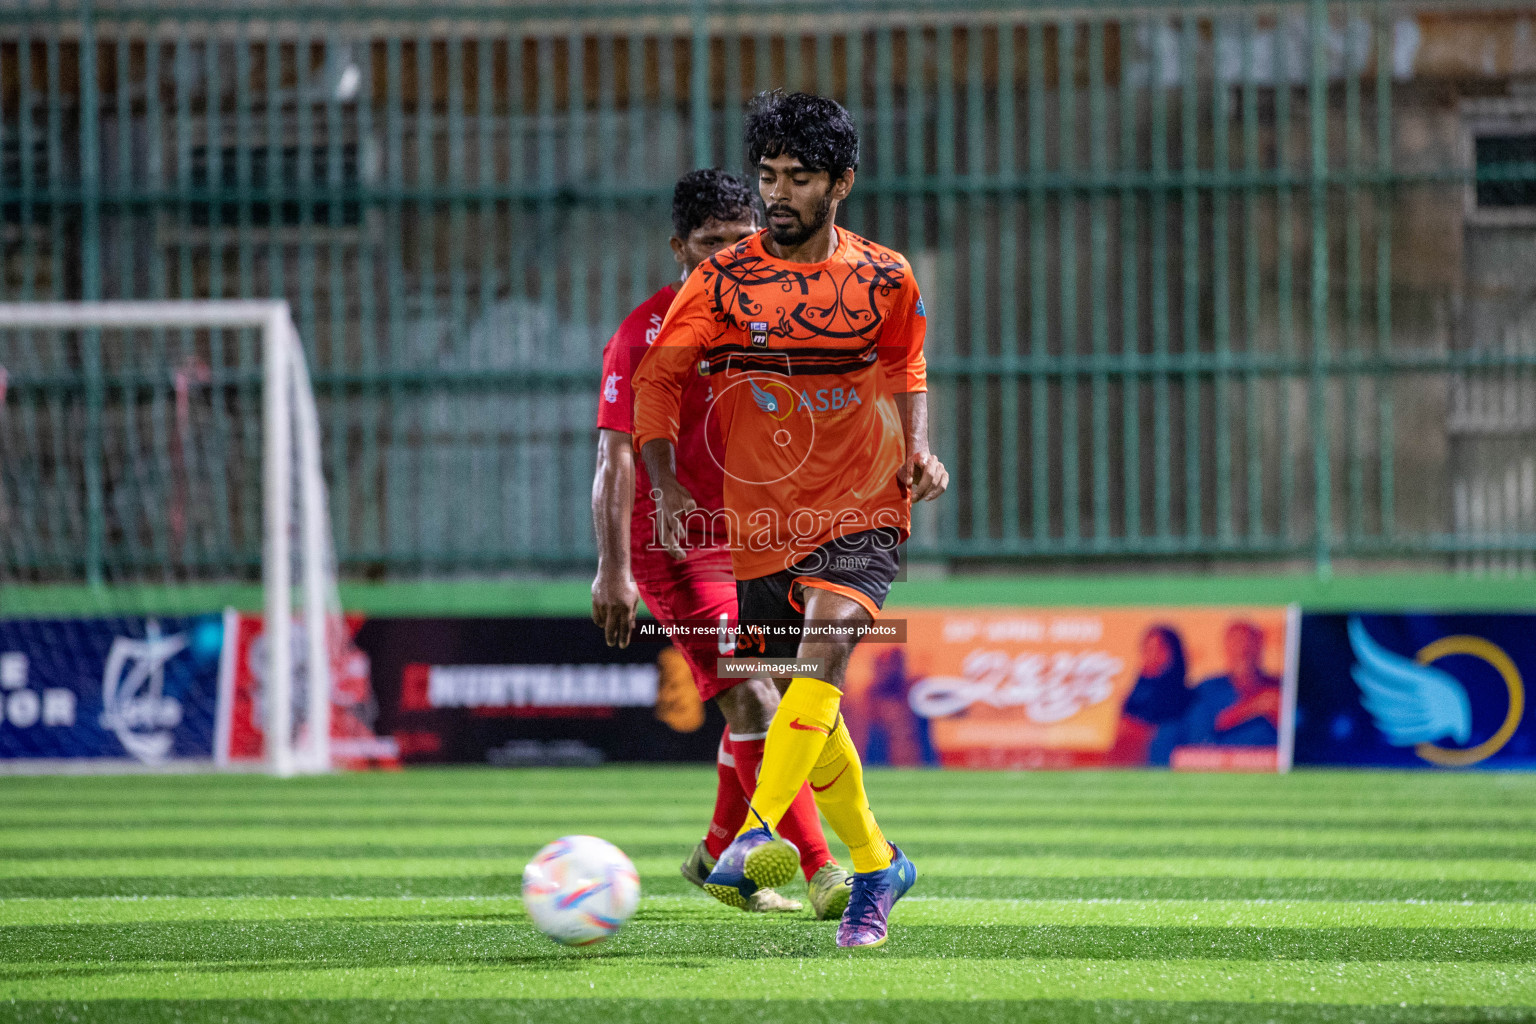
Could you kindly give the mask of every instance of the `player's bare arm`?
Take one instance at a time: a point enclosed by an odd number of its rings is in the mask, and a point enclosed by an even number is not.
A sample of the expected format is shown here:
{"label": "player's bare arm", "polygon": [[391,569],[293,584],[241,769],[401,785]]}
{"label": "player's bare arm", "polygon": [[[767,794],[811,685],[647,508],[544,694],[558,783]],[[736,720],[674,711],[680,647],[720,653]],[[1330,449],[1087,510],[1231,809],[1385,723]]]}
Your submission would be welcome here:
{"label": "player's bare arm", "polygon": [[899,482],[908,492],[912,502],[934,500],[946,491],[949,478],[948,471],[929,448],[928,431],[927,392],[905,392],[894,395],[901,415],[906,441],[906,459],[900,471]]}
{"label": "player's bare arm", "polygon": [[630,433],[600,428],[592,497],[593,522],[598,548],[598,569],[591,589],[593,622],[603,629],[606,643],[610,646],[627,647],[633,630],[638,593],[632,574],[630,554],[630,527],[634,488],[634,462]]}
{"label": "player's bare arm", "polygon": [[658,535],[664,549],[673,559],[682,560],[686,554],[684,547],[685,529],[682,516],[698,508],[694,498],[676,477],[675,446],[672,441],[662,438],[654,438],[642,447],[641,455],[654,491],[653,495],[656,505]]}

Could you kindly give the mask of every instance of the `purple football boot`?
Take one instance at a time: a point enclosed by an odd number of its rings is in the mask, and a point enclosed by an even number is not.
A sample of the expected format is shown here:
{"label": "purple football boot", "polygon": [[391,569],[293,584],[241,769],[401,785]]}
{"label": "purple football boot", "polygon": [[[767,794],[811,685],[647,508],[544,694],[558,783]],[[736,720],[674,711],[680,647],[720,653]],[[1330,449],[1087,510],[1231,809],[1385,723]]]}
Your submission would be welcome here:
{"label": "purple football boot", "polygon": [[723,852],[702,886],[711,896],[731,906],[746,910],[750,898],[760,889],[783,886],[793,879],[799,866],[799,850],[785,839],[775,837],[767,828],[754,828],[740,835]]}
{"label": "purple football boot", "polygon": [[874,948],[884,944],[888,936],[888,916],[892,907],[914,884],[916,876],[915,865],[892,843],[893,858],[889,868],[850,875],[851,895],[837,932],[837,946],[847,948]]}

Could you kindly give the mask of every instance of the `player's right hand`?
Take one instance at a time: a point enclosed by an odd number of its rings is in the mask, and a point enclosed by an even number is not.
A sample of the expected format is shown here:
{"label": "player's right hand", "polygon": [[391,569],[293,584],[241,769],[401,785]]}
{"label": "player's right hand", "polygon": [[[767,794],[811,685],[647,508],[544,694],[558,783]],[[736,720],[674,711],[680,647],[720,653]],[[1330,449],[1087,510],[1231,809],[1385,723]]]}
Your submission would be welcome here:
{"label": "player's right hand", "polygon": [[627,575],[599,573],[592,586],[592,620],[603,630],[607,645],[625,648],[629,643],[636,617],[636,608],[639,597],[637,588],[633,579]]}
{"label": "player's right hand", "polygon": [[686,534],[681,517],[696,509],[697,505],[689,491],[679,483],[674,480],[658,486],[655,501],[661,543],[665,551],[674,559],[680,561],[687,557],[684,545]]}

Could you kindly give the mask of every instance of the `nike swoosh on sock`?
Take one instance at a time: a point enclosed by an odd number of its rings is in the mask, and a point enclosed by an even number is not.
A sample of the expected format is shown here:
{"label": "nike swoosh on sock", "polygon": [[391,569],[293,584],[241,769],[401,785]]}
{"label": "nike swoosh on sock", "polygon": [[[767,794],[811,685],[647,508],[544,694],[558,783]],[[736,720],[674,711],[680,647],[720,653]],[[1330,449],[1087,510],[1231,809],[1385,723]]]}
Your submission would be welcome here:
{"label": "nike swoosh on sock", "polygon": [[844,768],[829,782],[824,786],[817,786],[813,783],[810,783],[810,788],[816,792],[821,792],[825,791],[835,784],[848,769],[848,765],[845,764]]}

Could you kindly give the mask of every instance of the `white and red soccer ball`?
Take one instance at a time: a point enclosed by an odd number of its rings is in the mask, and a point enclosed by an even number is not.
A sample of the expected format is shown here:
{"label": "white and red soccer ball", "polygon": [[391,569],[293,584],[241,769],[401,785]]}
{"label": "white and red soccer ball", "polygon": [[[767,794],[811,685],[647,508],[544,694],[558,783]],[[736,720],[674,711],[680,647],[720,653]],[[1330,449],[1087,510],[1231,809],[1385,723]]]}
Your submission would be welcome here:
{"label": "white and red soccer ball", "polygon": [[536,928],[550,939],[565,945],[590,945],[615,934],[635,911],[640,895],[639,878],[631,861],[617,846],[597,837],[574,834],[555,840],[541,849],[523,870],[522,894],[525,907]]}

